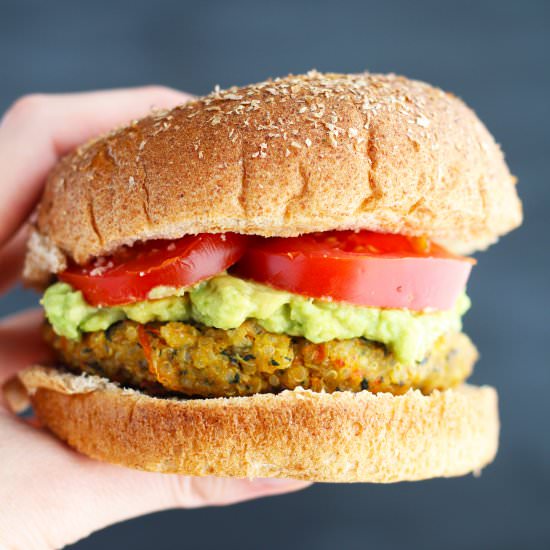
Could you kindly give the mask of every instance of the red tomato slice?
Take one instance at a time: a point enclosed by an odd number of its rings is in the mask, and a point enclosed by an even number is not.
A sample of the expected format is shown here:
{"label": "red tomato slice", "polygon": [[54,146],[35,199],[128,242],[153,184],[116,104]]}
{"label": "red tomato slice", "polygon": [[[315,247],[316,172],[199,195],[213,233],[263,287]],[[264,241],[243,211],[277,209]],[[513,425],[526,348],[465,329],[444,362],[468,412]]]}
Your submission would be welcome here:
{"label": "red tomato slice", "polygon": [[464,289],[474,260],[453,255],[424,238],[409,238],[404,236],[369,232],[335,231],[305,235],[294,238],[258,239],[250,243],[245,254],[232,270],[235,275],[295,293],[316,298],[347,302],[358,305],[388,308],[407,308],[415,310],[433,309],[444,310],[452,308],[459,295]]}
{"label": "red tomato slice", "polygon": [[121,250],[116,256],[99,259],[85,267],[74,265],[58,275],[59,279],[70,284],[75,288],[81,290],[88,303],[97,306],[116,305],[130,303],[147,299],[149,291],[159,285],[182,287],[191,285],[222,272],[233,264],[244,254],[249,237],[242,235],[229,233],[225,234],[203,234],[195,236],[187,236],[177,240],[159,240],[136,244],[132,247]]}

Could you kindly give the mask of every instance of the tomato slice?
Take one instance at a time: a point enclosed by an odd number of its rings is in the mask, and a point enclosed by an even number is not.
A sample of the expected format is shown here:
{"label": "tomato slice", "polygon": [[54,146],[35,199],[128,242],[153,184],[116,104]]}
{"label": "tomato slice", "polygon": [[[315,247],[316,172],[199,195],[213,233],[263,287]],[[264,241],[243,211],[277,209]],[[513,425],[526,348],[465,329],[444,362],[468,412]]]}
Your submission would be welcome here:
{"label": "tomato slice", "polygon": [[146,300],[151,289],[159,285],[180,287],[191,285],[222,272],[232,265],[244,254],[249,237],[228,232],[227,234],[202,234],[195,236],[186,236],[177,240],[158,240],[139,243],[131,247],[125,247],[114,256],[100,258],[86,266],[73,265],[59,275],[59,279],[70,284],[75,288],[81,290],[88,303],[97,306],[117,305]]}
{"label": "tomato slice", "polygon": [[347,302],[358,305],[388,308],[407,308],[415,310],[433,309],[444,310],[452,308],[459,295],[464,289],[474,261],[469,258],[455,256],[424,238],[411,238],[400,235],[385,234],[366,231],[335,231],[305,235],[293,238],[258,239],[250,243],[245,254],[231,271],[238,276],[266,284],[276,288],[315,298]]}

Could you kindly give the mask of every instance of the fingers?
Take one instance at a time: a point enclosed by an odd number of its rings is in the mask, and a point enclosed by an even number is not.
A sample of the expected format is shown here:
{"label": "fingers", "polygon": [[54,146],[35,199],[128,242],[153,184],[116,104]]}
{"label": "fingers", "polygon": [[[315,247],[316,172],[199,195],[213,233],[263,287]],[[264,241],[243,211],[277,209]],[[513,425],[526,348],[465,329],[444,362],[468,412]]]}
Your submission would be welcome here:
{"label": "fingers", "polygon": [[29,228],[25,223],[15,235],[4,247],[0,249],[0,265],[2,268],[0,271],[0,295],[7,291],[20,277],[22,272],[26,249],[26,242],[28,238]]}
{"label": "fingers", "polygon": [[0,125],[0,168],[3,172],[0,187],[0,247],[8,240],[28,216],[40,193],[44,179],[59,157],[92,137],[147,114],[152,107],[169,108],[188,101],[191,95],[159,86],[149,86],[140,88],[70,94],[26,96],[16,102],[5,115]]}
{"label": "fingers", "polygon": [[43,318],[42,312],[38,310],[28,310],[4,319],[0,321],[0,387],[20,369],[33,364],[52,360],[52,352],[43,341],[41,334]]}
{"label": "fingers", "polygon": [[[171,508],[230,504],[256,498],[275,495],[304,488],[308,483],[291,480],[244,480],[224,478],[192,478],[173,475],[142,472],[94,461],[72,451],[44,431],[31,428],[27,423],[0,412],[0,439],[4,445],[2,453],[3,467],[0,471],[0,486],[18,497],[6,513],[0,516],[0,533],[3,521],[8,527],[20,529],[20,535],[53,547],[62,547],[108,525],[145,514]],[[65,521],[59,522],[54,519],[62,516]]]}
{"label": "fingers", "polygon": [[172,503],[168,502],[168,507],[178,507],[191,508],[216,505],[228,505],[257,498],[276,495],[296,491],[308,487],[311,483],[299,480],[285,479],[241,479],[205,477],[166,476],[162,481],[168,487],[163,491]]}

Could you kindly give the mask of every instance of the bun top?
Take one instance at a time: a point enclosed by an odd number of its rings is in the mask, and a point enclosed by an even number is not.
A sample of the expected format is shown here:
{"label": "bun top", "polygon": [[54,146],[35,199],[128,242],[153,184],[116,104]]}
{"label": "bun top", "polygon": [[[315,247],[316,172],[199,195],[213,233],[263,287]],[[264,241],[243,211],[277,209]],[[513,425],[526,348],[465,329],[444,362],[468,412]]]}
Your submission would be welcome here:
{"label": "bun top", "polygon": [[496,142],[474,113],[457,97],[426,84],[394,75],[367,74],[323,74],[313,71],[303,75],[286,77],[224,91],[217,89],[209,95],[165,112],[158,112],[89,143],[62,159],[49,175],[28,249],[26,276],[31,281],[64,268],[67,256],[80,263],[138,240],[179,237],[185,234],[231,231],[268,236],[290,236],[308,232],[348,228],[427,236],[456,252],[465,253],[483,248],[522,222],[521,206],[512,177]]}

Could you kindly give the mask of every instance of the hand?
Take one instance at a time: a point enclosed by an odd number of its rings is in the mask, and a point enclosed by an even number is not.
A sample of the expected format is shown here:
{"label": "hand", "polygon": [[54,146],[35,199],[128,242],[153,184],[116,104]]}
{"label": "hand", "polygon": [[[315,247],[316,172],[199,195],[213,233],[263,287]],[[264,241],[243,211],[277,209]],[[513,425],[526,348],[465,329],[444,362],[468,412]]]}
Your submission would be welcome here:
{"label": "hand", "polygon": [[[40,337],[41,313],[31,310],[0,321],[0,384],[5,390],[5,397],[0,393],[0,453],[2,464],[0,471],[0,547],[31,549],[56,548],[73,542],[100,528],[125,519],[168,508],[229,504],[258,497],[278,494],[306,487],[306,483],[290,480],[246,480],[211,478],[197,478],[140,472],[93,461],[74,452],[37,425],[36,421],[18,418],[9,411],[21,408],[13,377],[20,368],[52,358]],[[39,197],[46,174],[60,157],[91,137],[146,114],[151,107],[170,107],[188,100],[190,95],[161,87],[145,87],[136,89],[49,96],[28,96],[18,101],[5,115],[0,125],[0,258],[0,292],[4,292],[18,279],[23,262],[26,233],[24,225]]]}

